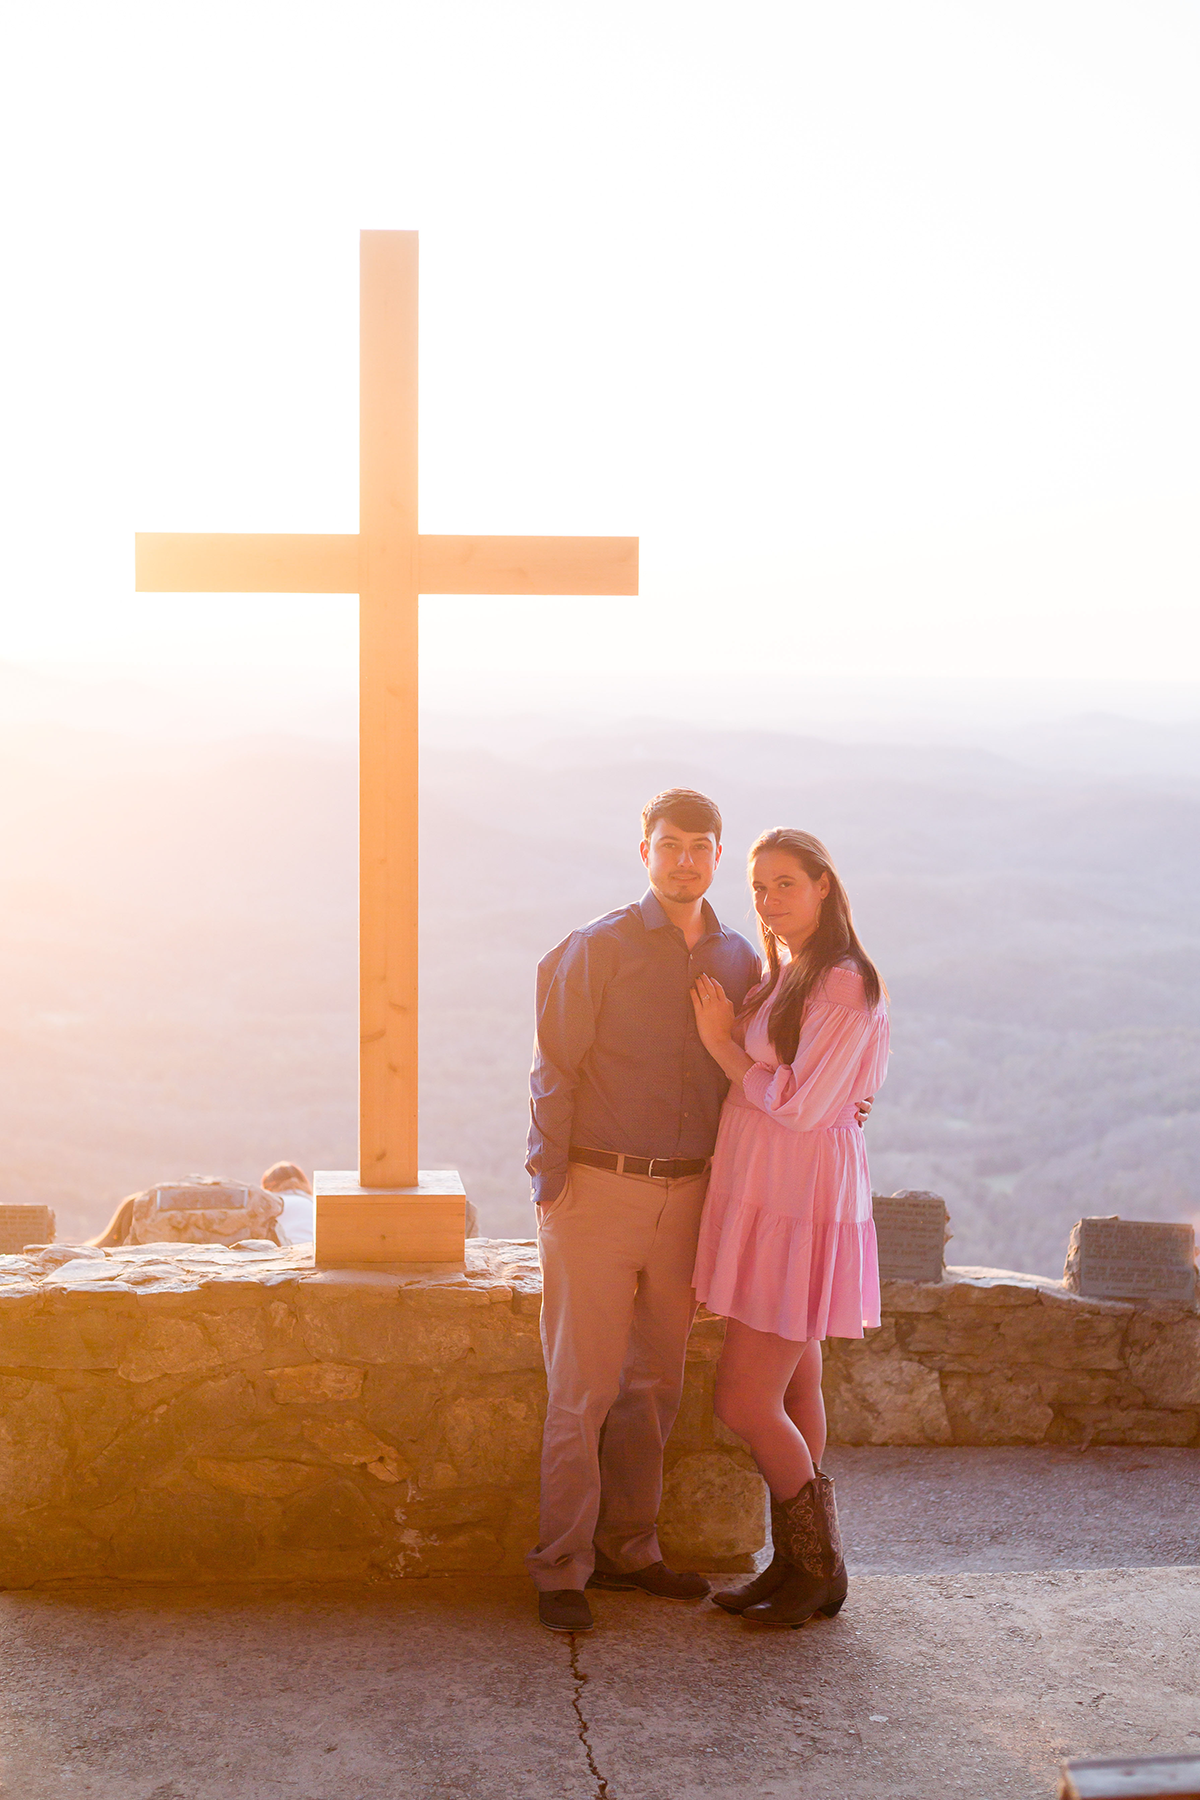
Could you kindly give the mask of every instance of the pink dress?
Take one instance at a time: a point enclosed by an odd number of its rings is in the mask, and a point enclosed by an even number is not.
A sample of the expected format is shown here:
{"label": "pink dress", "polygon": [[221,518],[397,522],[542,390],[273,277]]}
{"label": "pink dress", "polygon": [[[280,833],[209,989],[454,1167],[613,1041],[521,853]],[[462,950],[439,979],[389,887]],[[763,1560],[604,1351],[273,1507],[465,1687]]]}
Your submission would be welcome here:
{"label": "pink dress", "polygon": [[746,1024],[745,1048],[757,1060],[740,1085],[732,1086],[722,1112],[700,1232],[694,1284],[698,1299],[714,1312],[788,1339],[862,1338],[864,1328],[880,1324],[880,1292],[869,1174],[862,1130],[856,1122],[855,1102],[876,1092],[885,1077],[888,1054],[888,1017],[884,1003],[868,1009],[861,975],[853,965],[831,969],[806,1006],[794,1064],[780,1065],[766,1030],[775,988]]}

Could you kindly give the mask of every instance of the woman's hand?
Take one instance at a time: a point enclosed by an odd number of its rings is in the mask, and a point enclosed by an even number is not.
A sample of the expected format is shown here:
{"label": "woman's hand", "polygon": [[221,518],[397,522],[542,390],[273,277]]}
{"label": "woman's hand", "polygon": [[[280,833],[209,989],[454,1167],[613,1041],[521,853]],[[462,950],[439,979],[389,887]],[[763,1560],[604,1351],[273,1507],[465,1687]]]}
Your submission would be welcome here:
{"label": "woman's hand", "polygon": [[740,1083],[755,1061],[733,1037],[735,1010],[719,982],[707,974],[701,974],[690,992],[696,1016],[698,1034],[705,1049],[732,1082]]}
{"label": "woman's hand", "polygon": [[696,1016],[698,1033],[705,1049],[720,1062],[720,1051],[731,1042],[735,1014],[735,1010],[719,982],[707,974],[701,974],[690,992]]}

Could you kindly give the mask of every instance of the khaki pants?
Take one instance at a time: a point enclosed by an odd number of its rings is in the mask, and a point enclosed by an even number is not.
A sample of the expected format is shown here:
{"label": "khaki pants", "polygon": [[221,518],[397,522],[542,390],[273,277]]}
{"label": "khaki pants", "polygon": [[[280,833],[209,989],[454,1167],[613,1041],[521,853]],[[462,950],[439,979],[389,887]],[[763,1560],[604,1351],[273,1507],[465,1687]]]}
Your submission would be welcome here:
{"label": "khaki pants", "polygon": [[695,1306],[692,1284],[698,1229],[709,1174],[670,1181],[607,1172],[572,1163],[567,1187],[539,1221],[538,1238],[543,1280],[541,1330],[549,1393],[541,1467],[540,1543],[526,1561],[538,1589],[583,1588],[597,1561],[609,1569],[636,1570],[660,1559],[656,1522],[661,1497],[663,1448],[680,1405],[687,1340]]}

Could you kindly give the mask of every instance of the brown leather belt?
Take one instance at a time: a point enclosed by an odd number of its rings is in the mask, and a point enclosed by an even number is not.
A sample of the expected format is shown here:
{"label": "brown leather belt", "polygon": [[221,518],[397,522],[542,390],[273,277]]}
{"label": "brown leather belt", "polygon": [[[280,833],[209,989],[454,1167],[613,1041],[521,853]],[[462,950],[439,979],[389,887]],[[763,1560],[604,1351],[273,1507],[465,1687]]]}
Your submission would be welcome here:
{"label": "brown leather belt", "polygon": [[681,1179],[703,1173],[709,1167],[709,1159],[660,1159],[639,1157],[572,1146],[569,1150],[569,1161],[612,1172],[649,1177],[653,1179]]}

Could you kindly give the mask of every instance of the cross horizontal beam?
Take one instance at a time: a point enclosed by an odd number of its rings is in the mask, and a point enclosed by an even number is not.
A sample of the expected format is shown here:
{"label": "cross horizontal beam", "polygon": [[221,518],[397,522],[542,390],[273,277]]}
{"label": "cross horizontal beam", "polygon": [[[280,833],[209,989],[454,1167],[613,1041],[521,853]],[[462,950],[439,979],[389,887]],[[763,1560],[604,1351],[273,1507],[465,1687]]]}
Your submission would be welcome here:
{"label": "cross horizontal beam", "polygon": [[[202,534],[138,533],[136,539],[136,588],[143,592],[207,592],[360,593],[359,535],[355,534]],[[418,536],[418,592],[425,594],[496,594],[636,595],[638,591],[638,538],[608,538],[494,536]]]}

